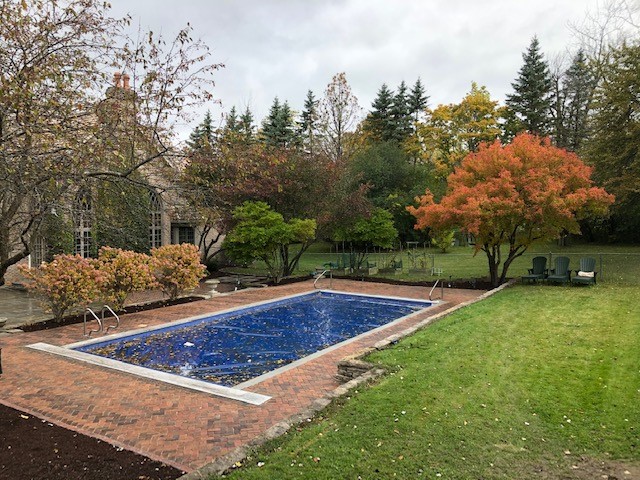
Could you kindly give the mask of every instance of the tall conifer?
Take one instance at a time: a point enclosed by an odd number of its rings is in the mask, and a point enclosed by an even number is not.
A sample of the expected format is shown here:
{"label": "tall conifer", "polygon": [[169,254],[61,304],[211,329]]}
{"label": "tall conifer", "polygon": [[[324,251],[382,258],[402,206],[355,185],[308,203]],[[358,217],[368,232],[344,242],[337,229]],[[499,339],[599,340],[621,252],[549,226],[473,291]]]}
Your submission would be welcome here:
{"label": "tall conifer", "polygon": [[551,95],[552,83],[547,62],[543,58],[537,37],[534,36],[527,51],[523,55],[523,65],[519,72],[518,77],[512,85],[515,93],[507,95],[506,104],[517,116],[521,122],[522,128],[530,132],[543,135],[547,133],[549,125],[552,99]]}

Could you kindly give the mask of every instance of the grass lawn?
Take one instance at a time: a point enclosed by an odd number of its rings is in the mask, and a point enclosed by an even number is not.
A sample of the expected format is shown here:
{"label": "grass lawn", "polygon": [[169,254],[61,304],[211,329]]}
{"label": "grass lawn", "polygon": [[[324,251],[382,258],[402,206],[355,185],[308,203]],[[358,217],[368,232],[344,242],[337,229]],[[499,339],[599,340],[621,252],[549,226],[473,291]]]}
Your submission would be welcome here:
{"label": "grass lawn", "polygon": [[276,440],[246,460],[246,466],[230,474],[229,478],[255,479],[290,478],[327,479],[348,478],[353,479],[422,478],[436,479],[561,478],[640,478],[640,287],[589,287],[516,286],[454,314],[390,348],[371,355],[368,360],[385,365],[391,372],[374,385],[359,389],[322,412],[322,416]]}
{"label": "grass lawn", "polygon": [[[531,267],[533,257],[537,255],[556,257],[561,255],[570,257],[570,269],[578,269],[580,257],[589,256],[595,258],[599,283],[622,285],[640,285],[640,246],[576,244],[565,247],[559,247],[553,244],[535,244],[522,256],[516,259],[510,267],[508,277],[517,278],[527,273],[527,269]],[[378,276],[407,281],[434,281],[439,275],[431,275],[431,267],[442,269],[441,278],[448,280],[488,277],[488,266],[485,252],[479,252],[474,256],[472,247],[452,247],[448,253],[442,254],[438,249],[432,248],[391,253],[371,254],[369,260],[377,263],[378,267],[383,268],[393,260],[402,260],[403,266],[402,273],[380,273]],[[331,246],[320,242],[311,247],[301,258],[297,272],[301,275],[305,275],[327,262],[338,262],[341,258],[341,254],[328,252]],[[266,270],[260,262],[256,262],[249,268],[234,268],[229,270],[240,273],[266,274]],[[547,267],[552,268],[554,263],[549,263]]]}

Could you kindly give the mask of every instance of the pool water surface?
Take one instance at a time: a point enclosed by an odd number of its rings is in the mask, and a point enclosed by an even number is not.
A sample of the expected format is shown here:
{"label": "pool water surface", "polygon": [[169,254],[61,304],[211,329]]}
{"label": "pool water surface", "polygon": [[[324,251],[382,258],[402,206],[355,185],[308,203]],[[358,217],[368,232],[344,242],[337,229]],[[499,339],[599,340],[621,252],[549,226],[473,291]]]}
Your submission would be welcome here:
{"label": "pool water surface", "polygon": [[75,350],[146,368],[229,387],[241,384],[302,358],[429,307],[432,302],[321,291],[317,291],[212,315],[204,316],[138,333],[117,336],[118,338],[93,340],[72,346]]}

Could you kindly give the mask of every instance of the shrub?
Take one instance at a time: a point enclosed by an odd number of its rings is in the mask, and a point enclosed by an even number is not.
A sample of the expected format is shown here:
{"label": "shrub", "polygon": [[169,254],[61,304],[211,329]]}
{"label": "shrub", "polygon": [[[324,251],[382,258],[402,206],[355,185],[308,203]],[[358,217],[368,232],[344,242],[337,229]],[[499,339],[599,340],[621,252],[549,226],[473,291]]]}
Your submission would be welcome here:
{"label": "shrub", "polygon": [[156,281],[164,293],[172,300],[176,299],[181,293],[195,289],[200,281],[206,274],[206,268],[200,262],[200,255],[197,246],[190,244],[181,244],[179,245],[167,245],[152,249],[151,253],[152,257],[152,270]]}
{"label": "shrub", "polygon": [[96,268],[94,262],[76,255],[61,254],[55,256],[51,262],[42,264],[38,267],[30,269],[25,266],[21,266],[21,270],[31,281],[27,286],[39,296],[43,297],[46,310],[52,313],[56,321],[60,321],[67,310],[73,307],[87,305],[99,297],[103,276]]}
{"label": "shrub", "polygon": [[109,247],[101,247],[96,265],[104,277],[101,286],[105,300],[112,302],[116,310],[121,310],[127,297],[131,292],[144,290],[154,287],[155,283],[151,268],[151,258],[145,254]]}

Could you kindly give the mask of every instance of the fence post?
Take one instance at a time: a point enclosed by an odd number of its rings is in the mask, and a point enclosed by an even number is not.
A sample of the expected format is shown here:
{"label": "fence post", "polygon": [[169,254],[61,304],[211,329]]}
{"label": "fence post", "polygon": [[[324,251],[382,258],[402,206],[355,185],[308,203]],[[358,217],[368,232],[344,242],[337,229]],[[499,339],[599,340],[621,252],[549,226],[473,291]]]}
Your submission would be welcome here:
{"label": "fence post", "polygon": [[601,280],[602,279],[604,278],[603,261],[603,256],[601,252],[599,255],[600,265]]}

